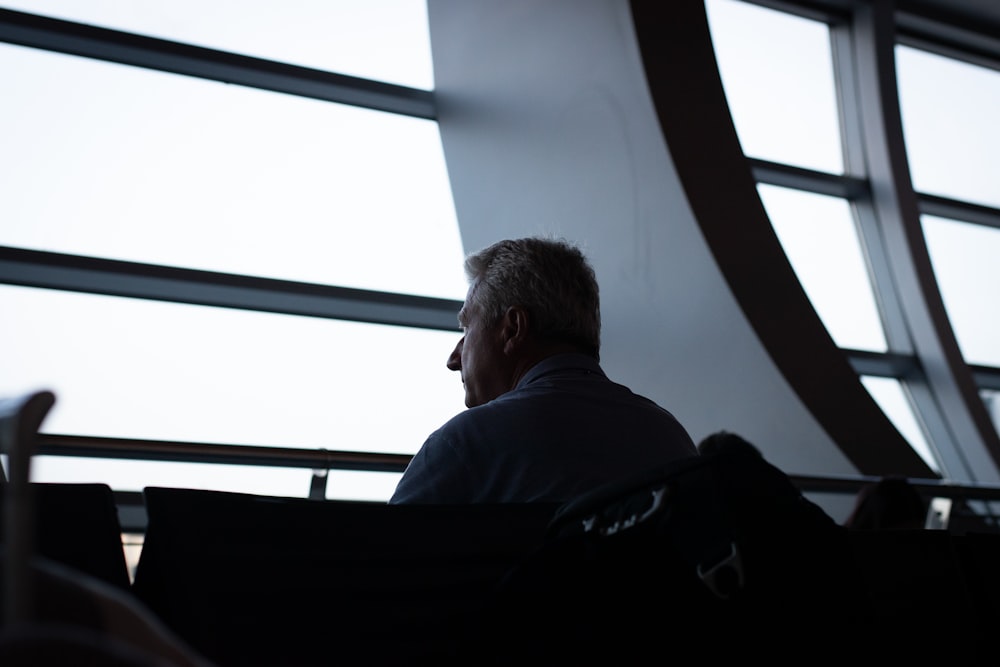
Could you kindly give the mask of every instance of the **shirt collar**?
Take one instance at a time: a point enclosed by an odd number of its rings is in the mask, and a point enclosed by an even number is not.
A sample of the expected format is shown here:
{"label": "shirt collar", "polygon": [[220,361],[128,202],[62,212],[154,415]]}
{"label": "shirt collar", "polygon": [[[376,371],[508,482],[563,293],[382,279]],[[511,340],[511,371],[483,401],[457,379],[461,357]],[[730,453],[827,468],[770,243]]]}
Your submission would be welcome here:
{"label": "shirt collar", "polygon": [[585,354],[577,353],[560,353],[546,358],[539,362],[527,371],[517,384],[515,389],[521,388],[545,375],[560,371],[575,370],[605,375],[597,360]]}

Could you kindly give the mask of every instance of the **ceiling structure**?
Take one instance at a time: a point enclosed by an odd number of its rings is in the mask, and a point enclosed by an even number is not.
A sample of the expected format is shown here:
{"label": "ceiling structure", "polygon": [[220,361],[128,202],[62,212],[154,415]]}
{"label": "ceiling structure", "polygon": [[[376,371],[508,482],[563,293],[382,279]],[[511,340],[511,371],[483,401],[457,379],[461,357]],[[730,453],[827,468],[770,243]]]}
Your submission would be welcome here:
{"label": "ceiling structure", "polygon": [[[863,387],[848,355],[836,347],[806,298],[775,237],[756,191],[756,169],[742,154],[725,102],[701,0],[674,2],[665,16],[658,3],[505,2],[471,8],[458,1],[432,0],[429,4],[439,121],[465,246],[472,250],[504,236],[546,232],[582,240],[598,269],[605,309],[604,357],[610,373],[674,411],[698,439],[720,428],[742,433],[785,470],[805,474],[934,476]],[[906,240],[919,217],[914,194],[896,199],[902,180],[892,165],[899,161],[903,143],[880,106],[861,107],[874,195],[861,202],[872,214],[899,219],[899,239],[888,244],[897,257],[896,280],[912,292],[902,297],[909,324],[925,322],[915,336],[913,366],[933,377],[915,384],[955,453],[944,455],[951,478],[995,483],[1000,479],[1000,443],[942,316],[941,305],[917,303],[930,278],[925,254]],[[832,10],[849,20],[856,10],[856,58],[892,47],[889,5],[842,2],[762,3]],[[865,100],[881,99],[888,71],[871,67],[879,56],[858,69]],[[926,20],[931,14],[926,4],[907,3]],[[942,2],[938,10],[973,11]]]}

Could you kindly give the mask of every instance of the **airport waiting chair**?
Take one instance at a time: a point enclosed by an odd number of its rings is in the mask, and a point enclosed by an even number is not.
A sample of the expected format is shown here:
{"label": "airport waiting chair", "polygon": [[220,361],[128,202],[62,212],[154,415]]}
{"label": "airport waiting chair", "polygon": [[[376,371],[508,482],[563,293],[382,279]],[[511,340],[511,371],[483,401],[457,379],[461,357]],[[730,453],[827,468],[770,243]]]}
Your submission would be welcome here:
{"label": "airport waiting chair", "polygon": [[[104,483],[31,483],[30,488],[34,510],[32,544],[36,555],[75,569],[125,591],[130,590],[130,578],[122,540],[117,506],[112,488]],[[4,496],[0,494],[0,511],[6,507]]]}
{"label": "airport waiting chair", "polygon": [[540,543],[556,506],[539,504],[450,506],[390,505],[382,503],[277,497],[204,490],[152,487],[144,489],[148,523],[143,549],[136,568],[133,592],[182,638],[219,665],[400,665],[444,665],[460,654],[464,638],[499,578]]}

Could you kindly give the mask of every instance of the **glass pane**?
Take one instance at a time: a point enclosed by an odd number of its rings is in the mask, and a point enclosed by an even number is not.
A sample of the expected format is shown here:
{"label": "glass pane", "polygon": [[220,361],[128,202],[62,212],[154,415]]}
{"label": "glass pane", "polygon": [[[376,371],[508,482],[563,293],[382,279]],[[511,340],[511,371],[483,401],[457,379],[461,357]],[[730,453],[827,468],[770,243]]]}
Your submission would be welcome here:
{"label": "glass pane", "polygon": [[922,216],[922,226],[938,286],[958,343],[967,363],[1000,367],[1000,265],[1000,229],[929,216]]}
{"label": "glass pane", "polygon": [[1000,206],[1000,130],[997,121],[997,111],[1000,107],[1000,72],[902,46],[896,46],[897,75],[903,127],[913,185],[919,191],[994,206]]}
{"label": "glass pane", "polygon": [[330,499],[374,501],[387,502],[393,493],[402,473],[391,473],[359,471],[333,470],[328,473],[326,498]]}
{"label": "glass pane", "polygon": [[922,430],[916,418],[900,382],[896,379],[870,376],[862,376],[861,381],[877,403],[910,445],[935,472],[940,473],[940,468],[929,446]]}
{"label": "glass pane", "polygon": [[846,200],[767,185],[759,185],[758,189],[775,231],[805,291],[830,334],[839,347],[885,352],[887,346],[866,264],[849,204]]}
{"label": "glass pane", "polygon": [[[128,460],[74,457],[37,456],[32,459],[32,481],[59,483],[105,483],[119,491],[140,491],[147,486],[157,486],[204,489],[294,497],[307,497],[310,489],[312,470],[301,468],[270,467]],[[387,502],[402,474],[361,471],[333,470],[328,473],[326,498],[331,499]]]}
{"label": "glass pane", "polygon": [[718,65],[733,120],[745,154],[754,157],[834,173],[844,172],[829,30],[826,24],[736,0],[707,0],[706,7]]}
{"label": "glass pane", "polygon": [[222,50],[430,90],[434,86],[425,0],[380,0],[374,3],[363,0],[235,0],[172,0],[165,2],[154,0],[4,0],[4,8],[28,12]]}
{"label": "glass pane", "polygon": [[278,496],[304,497],[308,495],[312,473],[310,469],[252,466],[167,462],[51,456],[37,456],[32,459],[32,480],[37,482],[60,483],[106,483],[117,491],[140,491],[147,486],[158,486],[207,489]]}
{"label": "glass pane", "polygon": [[16,393],[43,387],[55,391],[58,400],[41,428],[45,433],[413,454],[431,432],[465,406],[460,374],[446,370],[446,360],[461,334],[457,333],[215,308],[0,285],[0,308],[6,317],[0,331],[0,393]]}
{"label": "glass pane", "polygon": [[19,47],[0,45],[0,78],[6,103],[0,106],[0,214],[0,244],[28,248],[369,289],[463,299],[467,286],[462,269],[463,252],[437,127],[435,122]]}

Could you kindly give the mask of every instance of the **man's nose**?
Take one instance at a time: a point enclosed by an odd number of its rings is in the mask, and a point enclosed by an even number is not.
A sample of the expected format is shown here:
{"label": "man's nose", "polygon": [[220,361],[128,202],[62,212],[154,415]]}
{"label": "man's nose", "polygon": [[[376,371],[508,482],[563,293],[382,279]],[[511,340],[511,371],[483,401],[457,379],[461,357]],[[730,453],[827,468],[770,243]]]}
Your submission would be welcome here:
{"label": "man's nose", "polygon": [[448,358],[446,365],[449,370],[456,371],[461,371],[461,354],[464,341],[464,335],[458,342]]}

